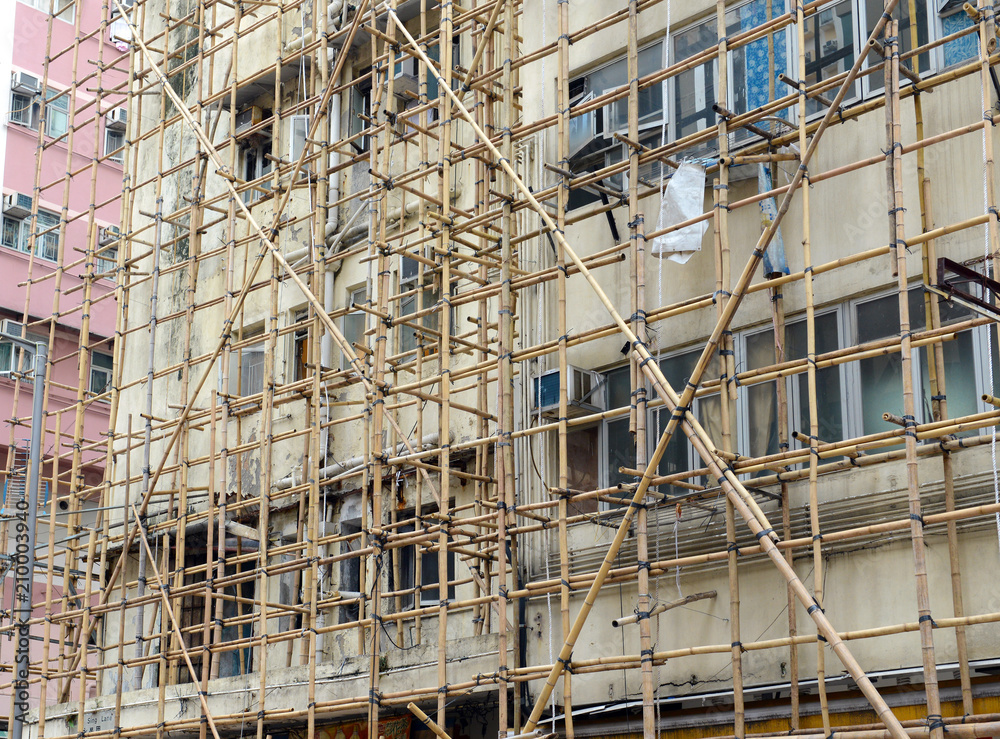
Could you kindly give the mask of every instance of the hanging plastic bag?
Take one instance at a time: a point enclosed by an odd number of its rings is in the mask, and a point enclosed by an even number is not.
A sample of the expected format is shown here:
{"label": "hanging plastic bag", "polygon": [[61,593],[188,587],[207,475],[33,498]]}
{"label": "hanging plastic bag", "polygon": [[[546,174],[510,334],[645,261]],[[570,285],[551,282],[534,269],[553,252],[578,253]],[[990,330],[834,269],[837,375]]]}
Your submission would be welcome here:
{"label": "hanging plastic bag", "polygon": [[[659,222],[667,226],[689,220],[703,213],[706,170],[699,164],[685,161],[674,173],[670,179],[661,201]],[[701,250],[702,240],[708,225],[707,220],[652,239],[652,254],[660,258],[666,257],[681,264],[685,263],[697,252]]]}

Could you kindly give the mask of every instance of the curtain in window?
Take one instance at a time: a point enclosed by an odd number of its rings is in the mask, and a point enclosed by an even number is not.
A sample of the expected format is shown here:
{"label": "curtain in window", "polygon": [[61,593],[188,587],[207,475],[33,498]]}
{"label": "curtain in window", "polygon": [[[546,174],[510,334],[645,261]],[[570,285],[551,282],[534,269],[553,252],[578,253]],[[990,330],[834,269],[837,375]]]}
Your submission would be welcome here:
{"label": "curtain in window", "polygon": [[[783,87],[777,77],[787,69],[786,30],[772,35],[774,52],[773,59],[768,52],[768,38],[762,38],[734,51],[734,85],[737,101],[745,94],[742,107],[737,106],[737,112],[745,112],[766,104],[771,98],[769,74],[774,76],[775,97]],[[738,9],[741,30],[747,30],[760,26],[767,21],[767,0],[753,0]],[[785,12],[785,3],[781,0],[776,0],[772,3],[771,18],[777,17]],[[777,114],[784,116],[785,110]]]}
{"label": "curtain in window", "polygon": [[[978,53],[978,36],[974,32],[944,44],[944,67],[949,67],[976,57]],[[973,21],[964,11],[960,10],[941,19],[943,36],[950,35],[973,25]]]}

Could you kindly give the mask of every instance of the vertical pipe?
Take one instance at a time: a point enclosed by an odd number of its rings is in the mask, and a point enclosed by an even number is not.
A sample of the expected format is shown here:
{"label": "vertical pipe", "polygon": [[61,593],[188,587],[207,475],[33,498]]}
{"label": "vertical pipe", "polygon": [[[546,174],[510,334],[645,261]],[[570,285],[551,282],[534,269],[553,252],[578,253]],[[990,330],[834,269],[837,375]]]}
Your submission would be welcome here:
{"label": "vertical pipe", "polygon": [[42,433],[44,426],[44,416],[43,405],[46,387],[46,364],[48,360],[48,344],[43,342],[34,343],[33,396],[32,421],[29,454],[28,498],[16,502],[14,548],[16,562],[14,595],[12,599],[12,608],[17,626],[17,641],[15,649],[14,678],[12,686],[13,710],[10,719],[11,739],[22,739],[23,726],[29,706],[29,673],[30,621],[31,617],[35,558],[35,540],[37,525],[37,512],[40,484],[42,445]]}

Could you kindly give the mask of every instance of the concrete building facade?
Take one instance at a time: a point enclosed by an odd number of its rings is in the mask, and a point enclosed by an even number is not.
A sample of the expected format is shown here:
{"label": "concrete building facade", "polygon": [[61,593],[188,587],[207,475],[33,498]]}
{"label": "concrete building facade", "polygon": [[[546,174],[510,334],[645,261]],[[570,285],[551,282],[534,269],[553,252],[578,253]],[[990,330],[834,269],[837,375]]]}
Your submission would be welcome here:
{"label": "concrete building facade", "polygon": [[37,673],[60,697],[31,716],[36,737],[195,736],[644,736],[986,737],[1000,733],[1000,594],[991,576],[1000,555],[995,428],[1000,391],[994,270],[1000,258],[993,159],[997,99],[993,7],[915,1],[584,2],[386,3],[139,0],[127,10],[127,134],[107,470],[88,490],[101,501],[88,548],[72,555],[94,565],[86,611],[43,616],[73,627]]}

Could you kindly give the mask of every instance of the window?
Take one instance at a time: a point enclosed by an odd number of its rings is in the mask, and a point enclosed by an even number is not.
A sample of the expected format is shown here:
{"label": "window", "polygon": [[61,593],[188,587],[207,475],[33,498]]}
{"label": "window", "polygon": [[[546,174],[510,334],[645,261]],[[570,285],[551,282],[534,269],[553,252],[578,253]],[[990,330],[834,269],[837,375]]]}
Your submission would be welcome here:
{"label": "window", "polygon": [[[342,317],[342,331],[345,338],[357,355],[355,345],[366,346],[365,336],[366,324],[366,315],[364,311],[355,310],[355,306],[367,303],[368,298],[366,286],[362,285],[351,290],[349,296],[349,306],[351,310]],[[350,364],[345,353],[342,359],[342,369],[347,369]]]}
{"label": "window", "polygon": [[360,154],[369,150],[369,134],[358,135],[369,128],[371,115],[371,100],[372,84],[370,78],[354,84],[350,89],[350,106],[348,132],[350,137],[356,137],[351,143],[352,147]]}
{"label": "window", "polygon": [[11,123],[37,130],[40,116],[40,106],[37,100],[39,96],[13,91],[11,94],[9,120]]}
{"label": "window", "polygon": [[[672,83],[672,115],[673,139],[679,139],[715,125],[719,119],[712,106],[721,103],[736,115],[742,114],[767,103],[770,98],[769,72],[773,77],[777,97],[784,87],[777,77],[787,71],[790,37],[786,29],[773,35],[774,51],[773,64],[768,54],[768,39],[762,38],[728,52],[728,90],[717,91],[719,76],[718,59],[714,58],[677,76]],[[718,45],[718,23],[714,17],[673,35],[671,50],[674,63]],[[732,36],[767,22],[767,0],[752,0],[727,10],[725,18],[726,34]],[[716,149],[717,141],[713,139],[688,149],[678,156],[707,156]],[[751,138],[752,134],[741,128],[730,133],[730,145],[737,145]],[[783,0],[774,0],[771,17],[782,14],[786,8]]]}
{"label": "window", "polygon": [[310,322],[308,322],[308,313],[304,311],[295,316],[296,329],[293,335],[292,350],[293,376],[294,381],[303,380],[309,373],[309,367],[311,363],[310,350]]}
{"label": "window", "polygon": [[[636,482],[633,476],[621,474],[618,468],[623,467],[635,468],[636,463],[635,439],[629,430],[630,418],[628,414],[604,421],[607,468],[607,486]],[[628,365],[607,371],[606,377],[608,404],[609,409],[614,409],[631,406],[631,376],[630,369]]]}
{"label": "window", "polygon": [[[0,339],[0,377],[12,379],[20,373],[19,377],[24,382],[33,382],[35,351],[18,346],[12,342]],[[32,343],[47,343],[47,337],[30,333],[25,333],[23,325],[14,321],[4,321],[4,332],[12,335],[24,337],[28,341]]]}
{"label": "window", "polygon": [[[626,134],[628,130],[628,96],[603,107],[571,118],[569,123],[570,155],[570,170],[576,175],[597,171],[627,158],[629,154],[627,146],[614,138],[615,133]],[[571,107],[578,107],[611,90],[627,84],[627,59],[622,57],[571,81],[569,91]],[[660,145],[664,111],[662,85],[658,84],[639,90],[639,143],[652,148]],[[638,51],[638,69],[640,77],[648,75],[662,68],[662,44],[658,42]],[[569,209],[577,208],[603,198],[595,189],[573,189],[569,197]],[[659,162],[649,162],[641,168],[640,179],[652,184],[659,180]],[[596,183],[622,192],[629,186],[625,174],[619,174]]]}
{"label": "window", "polygon": [[[978,34],[974,32],[943,44],[943,66],[947,68],[975,58],[978,54]],[[940,11],[940,32],[942,37],[946,36],[971,27],[975,24],[958,2],[947,2],[944,9]]]}
{"label": "window", "polygon": [[48,88],[47,93],[47,101],[45,112],[45,134],[54,138],[58,138],[66,134],[69,124],[69,92],[62,92]]}
{"label": "window", "polygon": [[[69,124],[69,96],[67,92],[48,88],[46,92],[47,102],[45,106],[45,135],[56,138],[63,136],[67,132]],[[40,101],[40,95],[22,91],[11,91],[10,104],[10,112],[8,118],[9,122],[35,130],[38,130],[42,113]]]}
{"label": "window", "polygon": [[[441,290],[434,286],[429,274],[425,273],[423,283],[418,281],[419,271],[419,263],[413,259],[402,257],[400,271],[400,292],[410,294],[400,300],[398,312],[400,319],[420,311],[424,311],[441,301]],[[430,353],[436,352],[437,347],[436,334],[426,333],[420,327],[436,333],[439,327],[438,311],[434,310],[424,315],[415,321],[419,326],[400,324],[400,353],[411,353],[419,347],[423,347]]]}
{"label": "window", "polygon": [[272,139],[268,136],[256,136],[251,140],[244,143],[241,148],[242,170],[242,179],[247,183],[257,183],[240,193],[244,203],[249,205],[269,194],[269,189],[264,182],[256,182],[271,172],[272,164],[270,157],[272,153]]}
{"label": "window", "polygon": [[123,163],[124,155],[125,135],[124,131],[110,129],[106,127],[104,141],[104,153],[108,160],[119,163]]}
{"label": "window", "polygon": [[[298,159],[306,145],[306,139],[310,123],[308,115],[293,115],[290,120],[289,145],[289,161],[294,164]],[[302,171],[308,172],[310,169],[310,164],[303,164]]]}
{"label": "window", "polygon": [[[739,450],[745,455],[755,457],[779,453],[778,428],[777,380],[740,386],[738,403],[739,429]],[[846,364],[817,369],[819,442],[839,441],[846,438],[845,380]],[[769,366],[777,361],[773,328],[750,332],[737,337],[738,372]],[[786,377],[787,419],[789,432],[798,431],[808,436],[811,428],[808,399],[808,379],[805,371]],[[816,354],[820,355],[841,348],[841,337],[845,334],[841,328],[842,312],[836,309],[815,315]],[[785,354],[783,361],[806,359],[807,354],[807,328],[805,318],[786,323]],[[808,443],[790,441],[793,447],[807,447]],[[761,470],[756,475],[771,474]]]}
{"label": "window", "polygon": [[[423,547],[439,543],[436,535],[432,541],[424,545],[412,545],[397,549],[399,559],[400,581],[398,590],[404,591],[402,598],[402,609],[406,610],[416,607],[434,606],[439,604],[439,564],[437,551],[427,552]],[[449,550],[447,557],[448,601],[455,598],[455,587],[452,583],[455,578],[455,554]],[[414,526],[405,526],[400,528],[400,532],[414,532]],[[419,595],[415,604],[414,591],[418,588]]]}
{"label": "window", "polygon": [[[635,440],[630,433],[628,415],[604,421],[606,472],[607,486],[636,483],[636,477],[619,473],[619,467],[636,468]],[[668,476],[703,466],[700,457],[688,441],[683,431],[679,427],[671,439],[657,469],[657,475]],[[678,392],[682,391],[701,353],[700,348],[664,358],[659,365],[668,381]],[[630,369],[627,365],[606,372],[609,408],[619,408],[631,405]],[[711,395],[695,398],[691,406],[695,416],[713,438],[720,438],[719,418],[721,411],[721,402],[718,392]],[[664,408],[659,406],[650,410],[647,422],[647,457],[651,455],[672,414]],[[718,357],[712,359],[704,378],[714,378],[720,375]],[[678,487],[663,485],[658,490],[665,494],[676,494],[685,491]]]}
{"label": "window", "polygon": [[104,393],[110,389],[112,377],[112,365],[113,359],[112,355],[100,352],[94,351],[91,354],[91,362],[89,391],[97,396]]}
{"label": "window", "polygon": [[[701,459],[688,440],[682,429],[678,428],[670,441],[658,468],[658,475],[670,475],[704,466]],[[701,348],[664,358],[660,363],[661,370],[668,381],[677,392],[682,392],[701,354]],[[691,406],[692,412],[713,439],[721,439],[721,400],[718,392],[710,395],[695,398]],[[664,408],[656,408],[654,412],[654,419],[649,436],[653,448],[667,425],[671,414]],[[717,353],[710,362],[702,379],[714,379],[721,376],[721,367]],[[667,494],[685,492],[680,489],[661,485],[660,492]],[[687,482],[698,483],[700,478],[691,478]]]}
{"label": "window", "polygon": [[49,14],[50,10],[61,20],[72,23],[75,19],[75,4],[76,0],[20,0],[25,4]]}
{"label": "window", "polygon": [[[949,416],[954,417],[978,412],[980,407],[978,399],[987,385],[988,371],[985,365],[985,334],[982,328],[960,331],[952,341],[942,342]],[[903,416],[902,375],[901,355],[894,353],[862,360],[856,364],[861,386],[861,407],[862,433],[869,434],[899,428],[881,419],[884,412]],[[899,311],[897,294],[857,302],[854,306],[858,342],[866,342],[899,335]],[[928,366],[928,346],[916,349],[912,367],[918,424],[933,419]],[[908,291],[911,331],[922,331],[926,327],[923,289],[919,286]],[[969,318],[972,314],[966,309],[933,296],[939,303],[942,326]]]}
{"label": "window", "polygon": [[[852,65],[855,57],[855,35],[853,5],[854,0],[841,0],[841,1],[805,19],[804,35],[805,39],[806,85],[812,85],[848,71]],[[807,114],[825,112],[825,106],[810,98],[807,102]],[[847,95],[845,102],[856,97],[856,83],[854,92]]]}
{"label": "window", "polygon": [[265,341],[261,340],[238,349],[233,349],[230,355],[229,390],[231,395],[243,397],[262,392],[264,384]]}
{"label": "window", "polygon": [[[914,25],[913,20],[910,16],[910,0],[898,3],[892,14],[893,18],[899,21],[898,33],[899,37],[900,53],[904,54],[916,47],[912,44]],[[915,0],[917,46],[923,46],[929,42],[929,20],[927,0]],[[865,28],[860,37],[867,38],[883,13],[883,2],[879,0],[862,0],[865,4]],[[884,87],[884,76],[881,71],[883,59],[872,50],[867,59],[868,65],[876,65],[881,69],[866,77],[867,89],[869,93],[880,92]],[[927,72],[930,68],[930,53],[924,52],[917,57],[920,72]],[[914,59],[901,60],[901,64],[914,70]],[[907,78],[901,77],[901,84],[907,84]]]}
{"label": "window", "polygon": [[[55,262],[58,257],[60,217],[56,214],[45,211],[39,210],[37,214],[38,234],[35,240],[35,256]],[[31,233],[30,224],[31,216],[21,219],[10,216],[4,214],[2,235],[0,242],[8,248],[27,253],[29,250]]]}
{"label": "window", "polygon": [[[360,555],[340,560],[339,568],[339,591],[343,599],[358,599],[361,589],[361,564]],[[356,523],[340,522],[340,535],[347,538],[340,540],[340,554],[344,555],[350,552],[358,552],[362,547],[360,522],[355,519]],[[359,603],[356,601],[339,607],[339,623],[348,623],[358,621],[360,612]]]}

